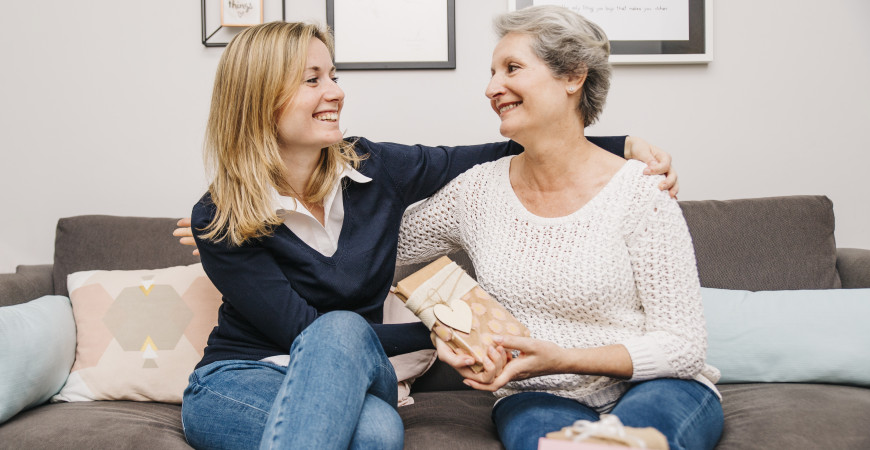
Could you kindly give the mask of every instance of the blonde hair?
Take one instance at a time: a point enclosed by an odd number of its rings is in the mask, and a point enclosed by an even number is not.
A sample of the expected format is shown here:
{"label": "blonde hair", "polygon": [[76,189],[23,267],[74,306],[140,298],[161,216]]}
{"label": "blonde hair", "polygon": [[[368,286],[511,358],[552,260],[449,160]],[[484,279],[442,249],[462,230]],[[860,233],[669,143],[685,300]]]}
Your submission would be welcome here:
{"label": "blonde hair", "polygon": [[609,62],[610,48],[609,40],[601,27],[569,9],[557,6],[544,5],[526,8],[498,16],[493,22],[498,37],[502,38],[509,33],[523,33],[532,37],[532,48],[536,55],[544,61],[555,76],[586,75],[578,108],[584,121],[584,128],[596,122],[603,109],[610,85],[611,67]]}
{"label": "blonde hair", "polygon": [[204,159],[212,178],[209,191],[217,212],[212,221],[203,231],[201,238],[219,242],[227,238],[230,244],[238,246],[249,240],[271,235],[274,227],[282,223],[272,205],[271,188],[285,195],[292,193],[308,204],[320,202],[329,192],[339,176],[338,170],[342,163],[357,168],[361,157],[353,150],[353,143],[342,140],[322,150],[319,162],[303,193],[296,193],[287,182],[286,171],[279,149],[277,125],[281,112],[301,85],[311,39],[321,39],[334,59],[333,41],[329,31],[316,25],[303,23],[271,22],[246,29],[234,37],[225,49],[217,68],[204,148]]}

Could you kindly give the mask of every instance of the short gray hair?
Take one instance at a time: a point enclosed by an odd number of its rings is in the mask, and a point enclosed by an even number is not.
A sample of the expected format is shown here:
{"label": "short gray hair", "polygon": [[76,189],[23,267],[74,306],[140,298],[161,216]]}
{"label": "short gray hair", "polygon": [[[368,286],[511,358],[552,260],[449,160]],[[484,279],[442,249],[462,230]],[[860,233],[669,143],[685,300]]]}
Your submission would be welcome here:
{"label": "short gray hair", "polygon": [[536,55],[545,62],[555,77],[562,77],[586,74],[580,102],[578,106],[586,127],[596,122],[604,106],[610,85],[611,67],[608,60],[610,53],[610,45],[607,36],[599,26],[565,7],[543,5],[531,7],[500,15],[494,21],[495,31],[500,39],[510,33],[522,33],[532,37],[532,48]]}

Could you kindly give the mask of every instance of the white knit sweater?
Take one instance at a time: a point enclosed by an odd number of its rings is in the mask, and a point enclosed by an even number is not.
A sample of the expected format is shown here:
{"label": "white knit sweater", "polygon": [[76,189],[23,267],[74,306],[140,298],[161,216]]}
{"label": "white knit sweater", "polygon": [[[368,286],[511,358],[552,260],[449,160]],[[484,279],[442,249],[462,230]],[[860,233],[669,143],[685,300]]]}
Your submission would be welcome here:
{"label": "white knit sweater", "polygon": [[[643,175],[644,163],[628,160],[603,189],[582,208],[564,217],[542,218],[527,211],[513,191],[509,181],[510,157],[475,167],[458,177],[428,200],[406,212],[401,229],[398,258],[403,263],[421,262],[463,247],[473,262],[479,284],[530,329],[532,337],[549,341],[566,348],[595,347],[622,343],[629,351],[633,366],[632,382],[665,377],[699,380],[710,386],[720,377],[717,369],[705,364],[706,336],[697,270],[691,238],[677,202],[656,187],[664,177]],[[608,377],[567,374],[543,376],[510,383],[495,394],[500,397],[523,391],[543,391],[577,400],[593,408],[608,409],[631,386],[629,382]]]}

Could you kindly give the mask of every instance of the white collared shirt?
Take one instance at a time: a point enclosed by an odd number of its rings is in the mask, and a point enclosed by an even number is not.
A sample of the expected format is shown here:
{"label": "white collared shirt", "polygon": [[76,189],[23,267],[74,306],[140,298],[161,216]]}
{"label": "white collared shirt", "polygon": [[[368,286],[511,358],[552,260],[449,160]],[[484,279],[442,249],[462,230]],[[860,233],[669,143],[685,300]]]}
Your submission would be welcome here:
{"label": "white collared shirt", "polygon": [[336,251],[343,223],[344,215],[343,198],[341,194],[341,185],[343,178],[347,177],[358,183],[366,183],[372,180],[348,165],[343,165],[339,170],[339,176],[329,192],[323,202],[325,224],[321,224],[303,204],[292,197],[282,196],[272,187],[272,204],[279,216],[287,227],[305,243],[315,250],[327,257],[332,256]]}

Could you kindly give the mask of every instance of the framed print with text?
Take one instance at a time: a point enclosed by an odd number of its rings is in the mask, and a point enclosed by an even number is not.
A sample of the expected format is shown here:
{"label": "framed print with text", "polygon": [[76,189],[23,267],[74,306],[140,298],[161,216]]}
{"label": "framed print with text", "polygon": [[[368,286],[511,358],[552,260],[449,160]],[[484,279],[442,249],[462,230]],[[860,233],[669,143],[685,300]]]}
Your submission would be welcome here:
{"label": "framed print with text", "polygon": [[404,69],[455,69],[455,0],[326,0],[327,21],[335,36],[335,66],[339,70]]}
{"label": "framed print with text", "polygon": [[201,18],[202,44],[207,47],[224,47],[237,34],[248,27],[271,21],[285,20],[285,0],[201,0]]}
{"label": "framed print with text", "polygon": [[247,27],[263,23],[263,0],[221,0],[221,26],[236,26]]}
{"label": "framed print with text", "polygon": [[712,0],[508,0],[509,11],[536,5],[557,5],[572,9],[603,28],[611,43],[611,63],[617,64],[696,63],[707,63],[712,61],[711,31],[712,23]]}

